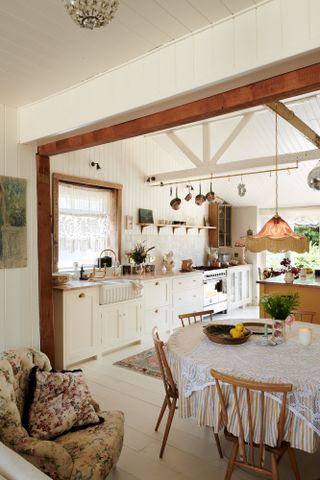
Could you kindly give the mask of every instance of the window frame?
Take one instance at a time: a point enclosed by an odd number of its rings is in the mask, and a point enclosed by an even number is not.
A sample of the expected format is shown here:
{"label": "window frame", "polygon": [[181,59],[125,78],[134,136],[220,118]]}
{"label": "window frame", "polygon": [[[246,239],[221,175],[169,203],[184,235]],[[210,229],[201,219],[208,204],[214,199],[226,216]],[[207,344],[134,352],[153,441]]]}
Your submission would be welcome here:
{"label": "window frame", "polygon": [[65,183],[77,186],[81,186],[105,189],[110,189],[114,190],[116,197],[117,212],[116,216],[117,224],[117,243],[118,247],[116,252],[120,261],[121,257],[122,237],[122,195],[123,185],[121,184],[95,179],[76,177],[58,173],[52,173],[52,232],[52,240],[53,250],[52,254],[53,272],[58,272],[59,248],[59,183]]}

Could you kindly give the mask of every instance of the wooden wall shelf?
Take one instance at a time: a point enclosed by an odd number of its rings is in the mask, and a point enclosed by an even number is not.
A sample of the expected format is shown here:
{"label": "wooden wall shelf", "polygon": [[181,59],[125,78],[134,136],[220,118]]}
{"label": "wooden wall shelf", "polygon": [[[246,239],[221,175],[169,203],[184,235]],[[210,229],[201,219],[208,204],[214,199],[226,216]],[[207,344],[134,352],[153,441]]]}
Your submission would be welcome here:
{"label": "wooden wall shelf", "polygon": [[157,228],[157,233],[159,234],[162,228],[171,228],[173,233],[174,234],[177,229],[179,229],[184,228],[187,234],[188,234],[189,230],[195,229],[198,230],[198,234],[199,234],[201,230],[214,230],[217,228],[214,226],[201,226],[191,225],[169,224],[161,224],[143,223],[139,223],[140,229],[142,234],[145,228],[152,226]]}

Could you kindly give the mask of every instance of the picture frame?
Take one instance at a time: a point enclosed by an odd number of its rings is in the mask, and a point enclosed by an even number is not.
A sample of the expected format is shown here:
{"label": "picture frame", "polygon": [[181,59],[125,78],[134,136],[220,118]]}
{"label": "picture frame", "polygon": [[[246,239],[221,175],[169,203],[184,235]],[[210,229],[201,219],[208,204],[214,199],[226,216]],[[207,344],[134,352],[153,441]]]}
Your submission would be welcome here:
{"label": "picture frame", "polygon": [[139,224],[154,224],[153,211],[148,209],[139,208],[138,215],[139,220]]}

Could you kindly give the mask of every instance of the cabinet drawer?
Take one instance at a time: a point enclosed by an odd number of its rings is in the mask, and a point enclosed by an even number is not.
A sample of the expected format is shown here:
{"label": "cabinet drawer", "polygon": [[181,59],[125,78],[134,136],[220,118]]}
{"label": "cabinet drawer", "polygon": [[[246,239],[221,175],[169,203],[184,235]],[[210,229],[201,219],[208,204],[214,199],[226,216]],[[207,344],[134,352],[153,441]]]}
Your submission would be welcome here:
{"label": "cabinet drawer", "polygon": [[173,308],[175,309],[179,308],[184,305],[186,305],[193,306],[191,305],[203,306],[204,295],[203,292],[203,287],[199,287],[201,288],[192,289],[185,291],[178,292],[173,294]]}
{"label": "cabinet drawer", "polygon": [[156,280],[156,279],[152,281],[148,281],[144,283],[144,289],[143,293],[145,310],[153,309],[158,308],[162,306],[168,305],[169,301],[169,284],[168,280]]}
{"label": "cabinet drawer", "polygon": [[144,311],[144,333],[151,334],[153,327],[157,326],[159,330],[166,331],[170,329],[169,320],[169,307],[166,306],[164,307],[157,308],[153,309]]}
{"label": "cabinet drawer", "polygon": [[202,275],[198,275],[194,276],[190,276],[184,277],[183,276],[176,278],[173,279],[173,292],[183,291],[187,289],[194,289],[199,288],[203,286],[203,280]]}

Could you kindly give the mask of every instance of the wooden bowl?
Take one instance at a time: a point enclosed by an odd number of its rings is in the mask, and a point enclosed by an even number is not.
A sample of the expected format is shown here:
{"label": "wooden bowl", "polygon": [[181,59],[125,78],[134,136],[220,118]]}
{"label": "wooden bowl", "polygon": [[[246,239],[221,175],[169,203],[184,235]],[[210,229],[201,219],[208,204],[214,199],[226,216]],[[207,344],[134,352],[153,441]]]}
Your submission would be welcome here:
{"label": "wooden bowl", "polygon": [[210,324],[202,328],[204,333],[208,338],[212,342],[225,345],[237,345],[245,343],[249,339],[252,334],[251,330],[246,327],[246,332],[244,336],[240,338],[232,338],[230,335],[230,329],[234,328],[234,325]]}
{"label": "wooden bowl", "polygon": [[63,285],[69,282],[70,280],[70,274],[63,274],[55,273],[57,274],[52,274],[52,282],[53,286],[58,286]]}

